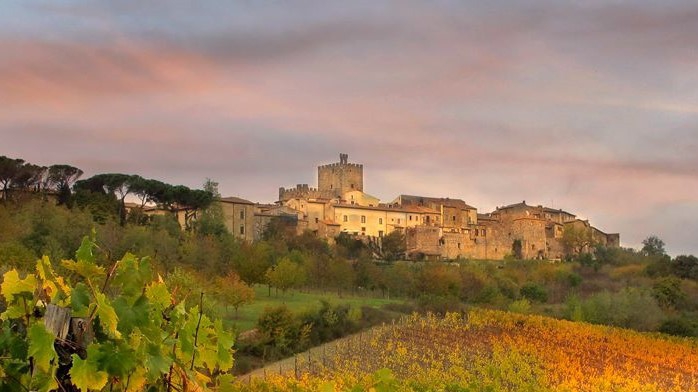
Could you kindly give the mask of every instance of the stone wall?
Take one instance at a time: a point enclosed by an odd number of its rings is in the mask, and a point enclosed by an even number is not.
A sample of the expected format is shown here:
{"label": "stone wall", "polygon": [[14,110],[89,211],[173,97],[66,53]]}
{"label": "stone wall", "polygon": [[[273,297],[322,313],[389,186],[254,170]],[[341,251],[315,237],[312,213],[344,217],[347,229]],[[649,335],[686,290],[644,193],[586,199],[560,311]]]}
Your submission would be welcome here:
{"label": "stone wall", "polygon": [[279,187],[279,201],[287,201],[294,198],[303,199],[313,199],[326,197],[330,197],[330,195],[319,191],[317,188],[312,188],[307,185],[309,184],[297,184],[295,188],[287,188]]}
{"label": "stone wall", "polygon": [[348,163],[348,156],[345,154],[340,154],[340,162],[324,165],[318,167],[318,190],[324,194],[329,194],[333,197],[341,197],[347,192],[356,190],[363,191],[363,165],[360,164]]}
{"label": "stone wall", "polygon": [[440,242],[440,230],[438,227],[430,226],[419,226],[415,227],[407,228],[405,232],[406,242],[406,253],[411,257],[415,258],[418,254],[429,255],[441,255]]}

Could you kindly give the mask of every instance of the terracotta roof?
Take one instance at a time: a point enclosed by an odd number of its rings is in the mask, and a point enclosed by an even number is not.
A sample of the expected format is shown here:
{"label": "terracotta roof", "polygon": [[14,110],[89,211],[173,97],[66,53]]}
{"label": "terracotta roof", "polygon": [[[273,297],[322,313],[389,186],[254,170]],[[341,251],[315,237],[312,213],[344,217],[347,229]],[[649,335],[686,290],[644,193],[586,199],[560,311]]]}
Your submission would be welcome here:
{"label": "terracotta roof", "polygon": [[240,204],[248,204],[252,205],[256,204],[252,202],[251,201],[236,197],[226,197],[218,199],[222,202],[226,202]]}
{"label": "terracotta roof", "polygon": [[524,201],[520,203],[516,203],[500,207],[496,208],[499,209],[499,210],[513,208],[526,206],[524,207],[530,207]]}
{"label": "terracotta roof", "polygon": [[391,212],[414,213],[422,213],[439,214],[439,212],[435,210],[426,207],[410,205],[406,206],[400,206],[390,207],[386,205],[372,206],[363,206],[356,204],[341,203],[333,204],[334,208],[335,207],[372,210],[379,211]]}
{"label": "terracotta roof", "polygon": [[461,199],[441,198],[433,197],[429,197],[410,195],[400,195],[399,197],[402,202],[417,203],[421,204],[428,203],[440,204],[445,206],[461,208],[468,209],[474,209],[476,208],[467,204]]}
{"label": "terracotta roof", "polygon": [[543,210],[544,212],[561,213],[567,214],[571,216],[575,217],[577,216],[569,212],[565,211],[561,209],[555,209],[547,207],[544,207]]}

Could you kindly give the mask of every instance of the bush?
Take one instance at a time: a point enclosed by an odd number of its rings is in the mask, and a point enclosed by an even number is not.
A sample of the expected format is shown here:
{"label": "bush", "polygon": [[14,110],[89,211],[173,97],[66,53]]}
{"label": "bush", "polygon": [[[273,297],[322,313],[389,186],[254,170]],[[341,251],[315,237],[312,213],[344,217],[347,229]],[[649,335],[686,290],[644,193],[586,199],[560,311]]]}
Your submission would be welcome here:
{"label": "bush", "polygon": [[548,295],[547,291],[544,287],[534,283],[526,283],[521,287],[520,292],[523,297],[535,302],[539,302],[544,303],[548,301]]}
{"label": "bush", "polygon": [[681,308],[685,305],[687,297],[681,288],[681,281],[674,277],[665,277],[656,282],[653,287],[652,292],[653,296],[661,306],[666,307]]}
{"label": "bush", "polygon": [[456,296],[441,296],[428,294],[424,294],[418,300],[418,305],[421,312],[429,312],[441,315],[451,312],[464,311],[466,307]]}
{"label": "bush", "polygon": [[663,322],[659,328],[659,332],[660,332],[672,335],[690,337],[698,337],[698,322],[694,319],[684,316],[681,317],[669,319]]}
{"label": "bush", "polygon": [[582,311],[584,321],[600,324],[610,325],[634,329],[642,331],[654,331],[664,319],[664,315],[653,296],[647,291],[634,288],[627,288],[617,293],[610,293],[606,291],[592,295],[589,299],[582,303]]}
{"label": "bush", "polygon": [[526,314],[530,313],[531,308],[531,304],[526,298],[512,302],[508,307],[508,311],[516,313]]}

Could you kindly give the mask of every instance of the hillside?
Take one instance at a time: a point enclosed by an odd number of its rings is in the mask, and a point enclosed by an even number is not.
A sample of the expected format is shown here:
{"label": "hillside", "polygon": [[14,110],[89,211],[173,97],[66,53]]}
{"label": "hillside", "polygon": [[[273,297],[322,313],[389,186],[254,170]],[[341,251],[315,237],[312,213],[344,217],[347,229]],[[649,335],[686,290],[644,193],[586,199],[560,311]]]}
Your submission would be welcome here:
{"label": "hillside", "polygon": [[342,341],[323,358],[317,349],[309,367],[306,353],[298,357],[298,371],[292,368],[285,375],[271,374],[272,366],[265,379],[241,379],[236,387],[242,390],[345,390],[353,388],[368,390],[374,386],[378,390],[485,390],[506,391],[510,390],[653,391],[698,391],[698,380],[695,373],[698,368],[698,342],[693,339],[670,338],[663,335],[640,333],[618,328],[598,326],[543,317],[487,310],[472,310],[465,316],[455,313],[448,314],[445,318],[412,316],[394,325],[388,325],[376,329],[359,341],[355,338]]}

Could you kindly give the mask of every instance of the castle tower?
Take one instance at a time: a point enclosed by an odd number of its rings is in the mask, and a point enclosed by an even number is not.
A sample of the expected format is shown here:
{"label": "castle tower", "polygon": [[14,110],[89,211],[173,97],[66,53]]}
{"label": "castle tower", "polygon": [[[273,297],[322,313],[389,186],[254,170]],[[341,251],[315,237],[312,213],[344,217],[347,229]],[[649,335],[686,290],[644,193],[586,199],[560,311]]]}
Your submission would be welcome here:
{"label": "castle tower", "polygon": [[363,191],[363,164],[348,163],[348,154],[340,153],[340,162],[326,165],[322,165],[318,167],[318,191],[323,194],[333,197],[340,197],[346,192],[354,190]]}

